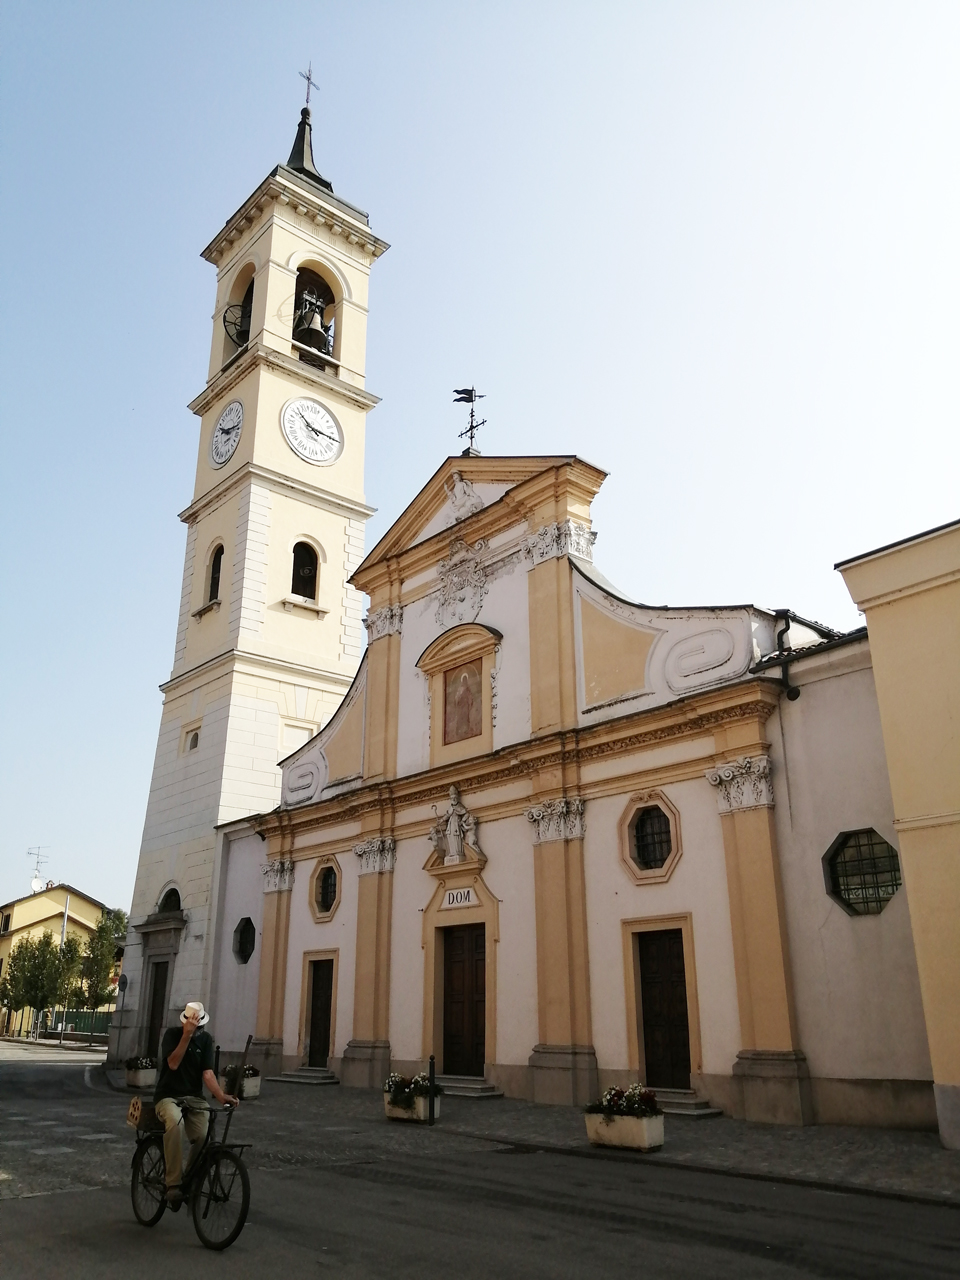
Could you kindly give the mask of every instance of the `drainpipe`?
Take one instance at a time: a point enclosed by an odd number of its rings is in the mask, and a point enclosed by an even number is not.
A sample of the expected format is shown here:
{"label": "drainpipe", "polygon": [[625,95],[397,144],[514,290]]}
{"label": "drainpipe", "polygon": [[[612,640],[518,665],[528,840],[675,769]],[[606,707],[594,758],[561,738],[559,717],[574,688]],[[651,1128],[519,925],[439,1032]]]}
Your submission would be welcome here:
{"label": "drainpipe", "polygon": [[[782,617],[784,625],[777,632],[776,642],[778,655],[787,655],[790,651],[790,647],[786,640],[787,635],[790,629],[790,614],[788,610],[776,611],[775,618],[775,625]],[[786,693],[788,700],[795,701],[800,697],[801,691],[799,687],[790,684],[789,675],[789,664],[785,662],[780,666],[781,673],[780,682]]]}

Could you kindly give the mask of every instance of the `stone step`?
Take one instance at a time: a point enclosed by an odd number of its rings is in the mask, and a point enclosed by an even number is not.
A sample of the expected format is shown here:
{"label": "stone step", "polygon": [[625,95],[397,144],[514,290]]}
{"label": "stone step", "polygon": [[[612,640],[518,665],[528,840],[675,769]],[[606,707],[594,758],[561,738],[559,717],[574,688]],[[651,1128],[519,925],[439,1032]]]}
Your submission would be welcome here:
{"label": "stone step", "polygon": [[436,1082],[443,1088],[445,1095],[481,1099],[497,1098],[504,1096],[501,1091],[481,1077],[449,1075],[436,1075]]}
{"label": "stone step", "polygon": [[290,1072],[284,1072],[277,1076],[264,1077],[267,1081],[317,1086],[324,1085],[339,1085],[339,1080],[329,1068],[316,1068],[302,1067]]}
{"label": "stone step", "polygon": [[665,1114],[676,1115],[683,1115],[698,1119],[710,1118],[723,1115],[722,1109],[709,1106],[709,1102],[698,1097],[694,1090],[671,1089],[655,1088],[658,1103]]}

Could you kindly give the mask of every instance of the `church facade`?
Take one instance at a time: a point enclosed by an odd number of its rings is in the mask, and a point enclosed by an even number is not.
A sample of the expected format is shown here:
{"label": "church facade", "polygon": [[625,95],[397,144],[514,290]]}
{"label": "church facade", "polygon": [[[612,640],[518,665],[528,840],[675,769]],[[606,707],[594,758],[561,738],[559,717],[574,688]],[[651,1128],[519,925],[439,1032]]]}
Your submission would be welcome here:
{"label": "church facade", "polygon": [[367,214],[337,196],[313,163],[309,110],[304,110],[289,161],[270,173],[202,252],[218,273],[207,386],[189,405],[201,422],[194,497],[180,516],[186,527],[184,574],[173,667],[167,682],[125,951],[128,985],[122,1044],[113,1036],[111,1058],[156,1051],[161,1031],[188,999],[208,999],[218,889],[219,823],[275,805],[280,795],[279,760],[327,721],[350,687],[362,656],[361,598],[347,580],[363,558],[364,523],[371,513],[363,494],[365,417],[378,400],[364,388],[368,274],[387,245],[371,233]]}
{"label": "church facade", "polygon": [[279,807],[221,828],[220,911],[211,986],[221,1044],[236,1051],[255,1027],[258,1058],[269,1070],[330,1067],[345,1084],[377,1086],[390,1069],[414,1072],[434,1054],[440,1073],[539,1101],[584,1103],[607,1084],[642,1079],[687,1106],[695,1099],[759,1121],[936,1125],[931,1069],[867,634],[840,634],[795,616],[751,607],[650,607],[626,599],[594,568],[591,505],[605,474],[577,457],[448,458],[351,578],[369,598],[367,651],[349,691],[330,722],[284,760]]}

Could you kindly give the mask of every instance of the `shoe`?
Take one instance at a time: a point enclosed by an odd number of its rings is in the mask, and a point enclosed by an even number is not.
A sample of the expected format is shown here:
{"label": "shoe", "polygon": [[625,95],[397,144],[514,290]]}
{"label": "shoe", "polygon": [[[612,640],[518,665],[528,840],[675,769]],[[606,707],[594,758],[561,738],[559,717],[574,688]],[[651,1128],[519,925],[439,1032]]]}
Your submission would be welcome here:
{"label": "shoe", "polygon": [[165,1195],[166,1206],[173,1212],[178,1212],[182,1206],[184,1198],[181,1189],[178,1187],[167,1191]]}

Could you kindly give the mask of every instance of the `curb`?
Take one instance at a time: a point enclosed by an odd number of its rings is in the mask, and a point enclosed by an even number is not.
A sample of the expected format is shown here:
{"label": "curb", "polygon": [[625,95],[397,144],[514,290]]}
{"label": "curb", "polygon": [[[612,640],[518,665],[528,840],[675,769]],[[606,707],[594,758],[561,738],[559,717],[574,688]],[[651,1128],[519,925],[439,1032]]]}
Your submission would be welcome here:
{"label": "curb", "polygon": [[606,1160],[629,1164],[640,1164],[649,1167],[664,1167],[692,1172],[801,1187],[835,1193],[850,1194],[944,1208],[956,1211],[960,1210],[960,1197],[954,1199],[928,1194],[903,1192],[848,1183],[704,1165],[654,1154],[589,1147],[583,1148],[522,1141],[443,1126],[446,1132],[499,1144],[524,1153],[542,1152],[589,1159]]}

